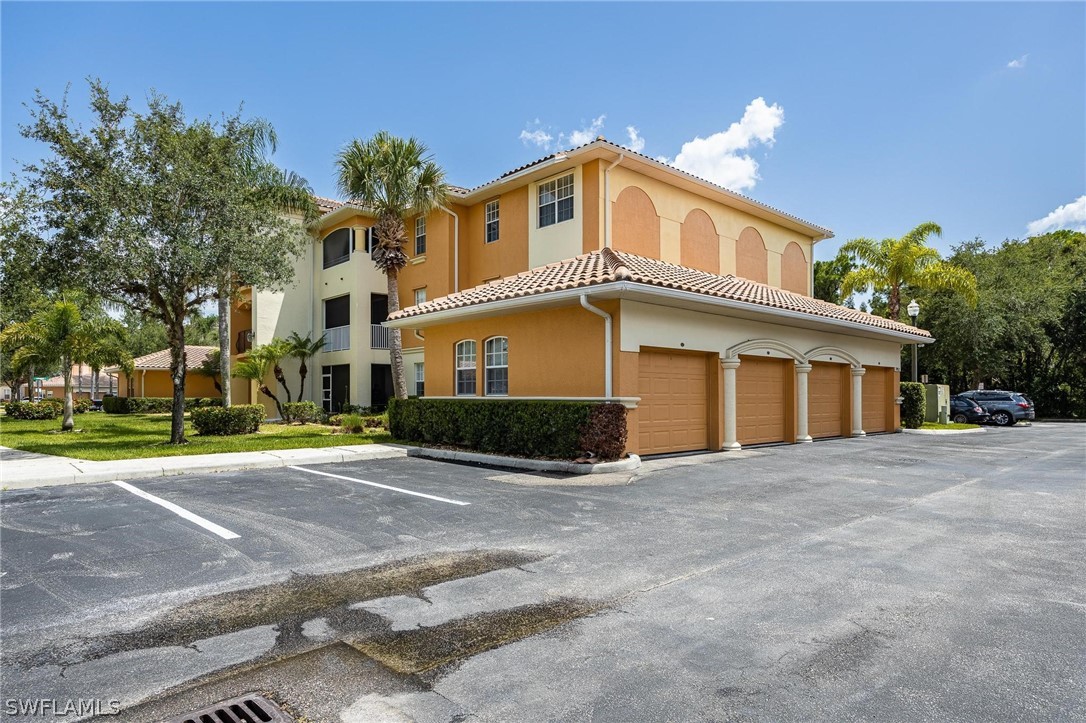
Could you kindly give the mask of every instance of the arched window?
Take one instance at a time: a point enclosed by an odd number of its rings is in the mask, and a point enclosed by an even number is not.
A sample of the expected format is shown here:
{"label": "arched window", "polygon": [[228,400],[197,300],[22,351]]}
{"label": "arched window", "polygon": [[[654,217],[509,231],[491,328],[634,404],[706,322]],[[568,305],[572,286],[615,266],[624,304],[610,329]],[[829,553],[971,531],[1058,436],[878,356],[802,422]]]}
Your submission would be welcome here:
{"label": "arched window", "polygon": [[322,243],[323,249],[323,268],[327,269],[350,260],[353,235],[352,229],[342,228],[333,232],[324,238]]}
{"label": "arched window", "polygon": [[508,342],[507,337],[495,337],[485,341],[485,395],[490,396],[504,396],[508,394]]}
{"label": "arched window", "polygon": [[455,354],[456,395],[472,396],[476,395],[476,342],[472,340],[466,340],[456,343]]}

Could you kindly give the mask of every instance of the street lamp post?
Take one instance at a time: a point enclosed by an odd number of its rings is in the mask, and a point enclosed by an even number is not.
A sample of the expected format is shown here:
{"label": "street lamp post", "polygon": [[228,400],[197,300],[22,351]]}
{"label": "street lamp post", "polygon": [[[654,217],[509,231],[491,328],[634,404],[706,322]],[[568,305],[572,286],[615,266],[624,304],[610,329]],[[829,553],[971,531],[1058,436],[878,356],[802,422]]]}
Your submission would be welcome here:
{"label": "street lamp post", "polygon": [[[907,308],[907,312],[912,321],[912,325],[916,328],[920,307],[914,298],[909,304]],[[918,382],[918,345],[914,342],[912,350],[912,382]]]}

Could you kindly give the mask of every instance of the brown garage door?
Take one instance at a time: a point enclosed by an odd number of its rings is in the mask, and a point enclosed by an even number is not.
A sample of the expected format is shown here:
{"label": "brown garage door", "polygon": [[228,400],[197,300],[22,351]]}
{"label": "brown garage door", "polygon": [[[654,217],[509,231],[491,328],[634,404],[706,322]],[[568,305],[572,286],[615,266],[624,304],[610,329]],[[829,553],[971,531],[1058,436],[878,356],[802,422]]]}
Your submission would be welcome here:
{"label": "brown garage door", "polygon": [[785,441],[785,377],[786,369],[795,367],[791,360],[740,356],[740,366],[736,371],[736,416],[738,441],[742,445]]}
{"label": "brown garage door", "polygon": [[868,433],[887,431],[887,414],[889,374],[890,369],[875,367],[867,367],[862,380],[862,410],[863,430]]}
{"label": "brown garage door", "polygon": [[810,436],[814,438],[836,437],[842,435],[842,415],[843,395],[845,388],[843,381],[843,371],[845,365],[821,362],[813,362],[808,381],[808,423]]}
{"label": "brown garage door", "polygon": [[639,449],[641,454],[650,454],[707,449],[708,444],[708,395],[707,358],[703,355],[673,352],[641,351],[639,355]]}

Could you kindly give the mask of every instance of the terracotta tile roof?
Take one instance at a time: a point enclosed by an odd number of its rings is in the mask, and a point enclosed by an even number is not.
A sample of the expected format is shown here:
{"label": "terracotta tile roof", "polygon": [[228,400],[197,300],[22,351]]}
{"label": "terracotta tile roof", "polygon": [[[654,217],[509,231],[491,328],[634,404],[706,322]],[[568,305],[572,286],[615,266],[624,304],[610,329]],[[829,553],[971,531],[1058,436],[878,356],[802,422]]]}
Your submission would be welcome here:
{"label": "terracotta tile roof", "polygon": [[335,210],[347,204],[343,202],[333,199],[313,195],[312,197],[319,210],[323,213],[327,213]]}
{"label": "terracotta tile roof", "polygon": [[[170,349],[165,349],[133,359],[134,369],[170,369]],[[186,369],[190,371],[199,368],[212,352],[218,351],[218,346],[202,346],[186,345]]]}
{"label": "terracotta tile roof", "polygon": [[[91,367],[84,365],[73,365],[72,370],[72,383],[73,389],[78,390],[81,388],[87,392],[91,389],[94,376]],[[48,379],[42,381],[42,386],[51,387],[62,387],[64,382],[62,375],[57,375]],[[109,376],[104,371],[100,371],[98,377],[99,388],[104,388],[108,389],[110,382]]]}
{"label": "terracotta tile roof", "polygon": [[615,282],[622,281],[701,294],[710,297],[746,303],[897,332],[931,337],[929,332],[901,323],[731,275],[719,275],[609,249],[604,249],[552,264],[403,309],[391,315],[390,320],[406,319],[436,312],[538,295],[561,290],[596,287]]}

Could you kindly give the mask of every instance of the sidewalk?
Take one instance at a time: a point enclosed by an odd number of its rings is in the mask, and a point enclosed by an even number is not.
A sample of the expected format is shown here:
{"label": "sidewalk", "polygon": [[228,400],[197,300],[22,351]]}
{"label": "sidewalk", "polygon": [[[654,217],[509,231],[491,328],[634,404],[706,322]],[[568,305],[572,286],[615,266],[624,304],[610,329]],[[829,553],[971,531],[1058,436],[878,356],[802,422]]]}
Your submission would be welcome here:
{"label": "sidewalk", "polygon": [[186,474],[282,467],[293,465],[336,463],[407,456],[404,448],[378,444],[368,444],[321,448],[308,448],[164,457],[103,461],[91,461],[32,453],[0,446],[0,489],[20,489],[44,486],[102,482]]}

